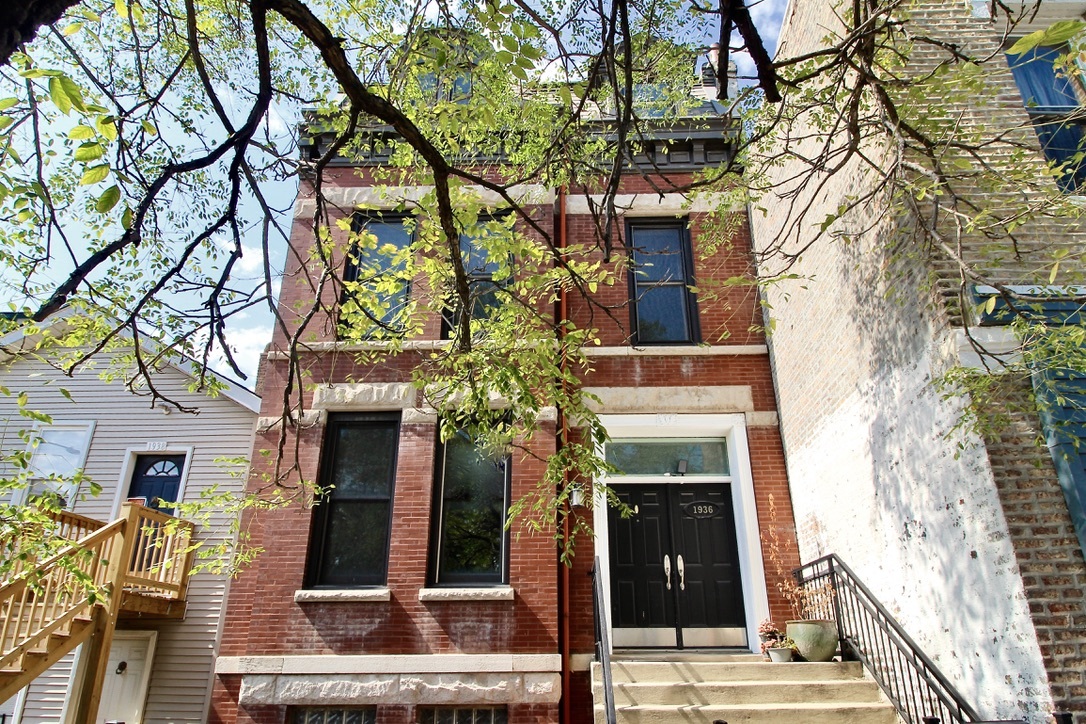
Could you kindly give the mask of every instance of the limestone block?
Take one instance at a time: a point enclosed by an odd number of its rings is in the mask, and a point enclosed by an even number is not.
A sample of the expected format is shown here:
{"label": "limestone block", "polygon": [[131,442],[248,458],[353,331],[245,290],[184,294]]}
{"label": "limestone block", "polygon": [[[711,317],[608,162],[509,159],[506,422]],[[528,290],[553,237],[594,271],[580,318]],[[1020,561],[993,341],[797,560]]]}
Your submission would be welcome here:
{"label": "limestone block", "polygon": [[339,383],[319,386],[314,390],[312,407],[316,409],[401,409],[414,406],[415,390],[412,385],[404,383]]}

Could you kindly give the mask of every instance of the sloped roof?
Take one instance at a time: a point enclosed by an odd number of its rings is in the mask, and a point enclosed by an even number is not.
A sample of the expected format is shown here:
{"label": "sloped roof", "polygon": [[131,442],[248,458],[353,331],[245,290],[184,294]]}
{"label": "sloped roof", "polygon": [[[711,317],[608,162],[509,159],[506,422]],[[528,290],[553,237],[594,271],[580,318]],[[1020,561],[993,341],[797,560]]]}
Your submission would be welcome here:
{"label": "sloped roof", "polygon": [[[75,311],[68,307],[55,314],[32,331],[28,325],[15,330],[0,338],[0,360],[31,350],[35,339],[39,339],[43,331],[64,324]],[[260,397],[242,383],[208,368],[202,372],[222,385],[220,395],[258,415],[260,407]],[[194,380],[199,379],[201,374],[201,366],[195,361],[181,354],[180,359],[167,359],[165,364]],[[150,351],[158,352],[154,348],[160,346],[152,339],[144,336],[142,346]],[[131,335],[126,329],[120,333],[130,339]]]}

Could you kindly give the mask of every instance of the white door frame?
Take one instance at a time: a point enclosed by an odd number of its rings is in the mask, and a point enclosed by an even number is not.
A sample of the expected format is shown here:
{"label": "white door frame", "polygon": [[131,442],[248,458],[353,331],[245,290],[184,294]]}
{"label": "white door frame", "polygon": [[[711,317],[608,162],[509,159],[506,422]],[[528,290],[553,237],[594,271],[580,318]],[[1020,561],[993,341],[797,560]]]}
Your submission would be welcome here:
{"label": "white door frame", "polygon": [[[769,617],[769,608],[745,418],[744,414],[660,414],[600,415],[599,419],[611,439],[663,438],[701,439],[714,438],[726,440],[731,476],[727,478],[707,478],[705,482],[730,482],[735,521],[748,646],[753,652],[758,644],[757,628],[760,621]],[[596,554],[600,559],[605,611],[611,612],[611,595],[607,504],[602,495],[597,495],[593,503],[593,524]],[[622,477],[622,484],[642,482],[679,482],[669,477]],[[609,630],[614,625],[608,616]]]}
{"label": "white door frame", "polygon": [[184,455],[185,459],[177,494],[178,502],[184,502],[186,489],[194,453],[194,446],[160,442],[150,441],[141,446],[132,446],[126,448],[121,471],[111,511],[110,520],[115,520],[120,514],[121,505],[127,499],[136,460],[139,455]]}

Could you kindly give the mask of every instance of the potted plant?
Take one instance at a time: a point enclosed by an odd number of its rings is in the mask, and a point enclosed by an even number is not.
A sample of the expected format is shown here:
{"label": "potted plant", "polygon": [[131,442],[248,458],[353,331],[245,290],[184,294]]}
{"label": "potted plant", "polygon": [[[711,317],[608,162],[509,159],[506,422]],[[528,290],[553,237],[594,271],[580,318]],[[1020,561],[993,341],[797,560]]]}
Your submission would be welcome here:
{"label": "potted plant", "polygon": [[786,636],[780,639],[775,639],[762,643],[762,649],[772,662],[791,662],[798,651],[795,641]]}
{"label": "potted plant", "polygon": [[784,633],[778,628],[776,624],[769,619],[765,619],[759,624],[758,633],[761,646],[761,651],[765,659],[769,660],[768,648],[775,645],[780,640],[784,638]]}
{"label": "potted plant", "polygon": [[[786,567],[782,553],[781,541],[775,529],[771,527],[767,533],[768,555],[777,577],[777,589],[789,604],[796,618],[786,622],[787,639],[793,641],[802,660],[820,662],[830,661],[837,651],[839,636],[836,621],[810,615],[816,612],[831,612],[835,591],[828,580],[822,580],[810,586],[801,586]],[[776,520],[776,511],[773,496],[769,495],[770,520]]]}

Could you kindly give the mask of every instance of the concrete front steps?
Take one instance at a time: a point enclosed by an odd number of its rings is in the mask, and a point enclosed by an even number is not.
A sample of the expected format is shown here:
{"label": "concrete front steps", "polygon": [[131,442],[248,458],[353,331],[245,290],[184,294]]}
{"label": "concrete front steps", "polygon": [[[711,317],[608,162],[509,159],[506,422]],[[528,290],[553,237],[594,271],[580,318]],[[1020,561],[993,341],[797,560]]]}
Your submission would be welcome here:
{"label": "concrete front steps", "polygon": [[[803,663],[771,664],[754,655],[725,655],[673,654],[651,661],[639,653],[635,659],[620,655],[611,661],[617,716],[619,724],[664,724],[693,722],[707,724],[722,721],[728,724],[898,724],[898,718],[873,681],[864,677],[859,663]],[[592,663],[592,680],[596,724],[606,723],[600,665]]]}

